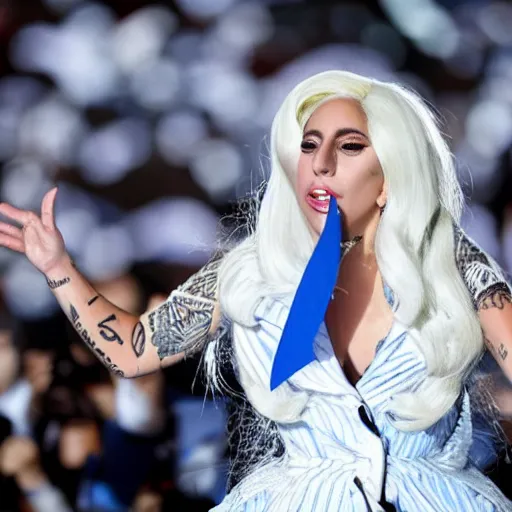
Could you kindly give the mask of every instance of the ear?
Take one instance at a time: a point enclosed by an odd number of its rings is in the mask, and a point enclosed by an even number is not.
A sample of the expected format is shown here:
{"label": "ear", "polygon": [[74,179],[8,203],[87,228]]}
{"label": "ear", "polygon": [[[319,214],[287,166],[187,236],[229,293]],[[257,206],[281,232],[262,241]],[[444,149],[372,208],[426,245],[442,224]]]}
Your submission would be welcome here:
{"label": "ear", "polygon": [[385,206],[387,202],[387,185],[385,181],[381,192],[377,198],[376,202],[380,209],[381,208]]}

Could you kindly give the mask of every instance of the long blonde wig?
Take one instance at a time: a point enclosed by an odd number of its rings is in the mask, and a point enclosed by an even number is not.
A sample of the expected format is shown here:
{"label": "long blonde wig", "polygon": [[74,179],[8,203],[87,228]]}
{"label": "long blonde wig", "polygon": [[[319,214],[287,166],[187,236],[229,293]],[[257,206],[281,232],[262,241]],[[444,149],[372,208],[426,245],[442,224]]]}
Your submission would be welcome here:
{"label": "long blonde wig", "polygon": [[[465,378],[483,349],[481,329],[468,292],[457,269],[454,256],[453,225],[459,223],[463,200],[450,151],[442,136],[435,116],[418,95],[397,84],[386,83],[341,71],[329,71],[314,76],[297,85],[285,99],[274,120],[271,132],[271,173],[261,206],[255,231],[226,256],[219,273],[221,308],[233,322],[249,327],[254,325],[253,310],[263,296],[294,293],[314,248],[314,244],[294,191],[303,128],[309,117],[319,105],[334,98],[350,98],[358,101],[367,117],[369,136],[383,170],[388,196],[386,210],[378,227],[375,244],[377,262],[384,281],[390,286],[397,300],[395,318],[406,326],[425,359],[428,377],[415,392],[398,396],[394,402],[395,413],[405,421],[397,421],[397,427],[409,430],[420,430],[431,426],[449,410],[459,395]],[[308,398],[300,393],[292,395],[278,388],[274,393],[263,389],[248,395],[253,405],[263,414],[277,421],[284,421],[279,412],[286,410],[286,422],[298,417]],[[250,378],[250,362],[238,358],[237,363],[242,380]]]}

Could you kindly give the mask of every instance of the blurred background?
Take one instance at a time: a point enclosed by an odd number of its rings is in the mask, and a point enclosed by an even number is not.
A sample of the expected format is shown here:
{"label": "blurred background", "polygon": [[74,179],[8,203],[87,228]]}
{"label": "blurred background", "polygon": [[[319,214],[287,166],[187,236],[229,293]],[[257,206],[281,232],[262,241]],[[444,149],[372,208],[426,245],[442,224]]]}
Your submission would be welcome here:
{"label": "blurred background", "polygon": [[[464,229],[508,271],[512,272],[512,3],[492,0],[369,0],[349,1],[251,0],[179,0],[159,2],[140,0],[0,0],[0,200],[38,212],[43,193],[58,183],[57,224],[78,267],[108,299],[137,314],[166,299],[169,292],[207,261],[215,247],[220,219],[234,212],[234,201],[256,190],[267,172],[268,130],[274,114],[290,88],[309,75],[328,69],[344,69],[382,79],[399,81],[417,89],[442,114],[468,202],[463,221]],[[226,415],[222,402],[206,398],[200,381],[192,388],[198,362],[193,360],[156,375],[126,382],[108,375],[71,331],[44,279],[23,257],[0,248],[0,511],[112,511],[207,510],[222,499],[226,472]],[[504,454],[487,469],[507,494],[511,473]],[[512,414],[510,390],[498,376],[495,394],[502,409],[505,429]]]}

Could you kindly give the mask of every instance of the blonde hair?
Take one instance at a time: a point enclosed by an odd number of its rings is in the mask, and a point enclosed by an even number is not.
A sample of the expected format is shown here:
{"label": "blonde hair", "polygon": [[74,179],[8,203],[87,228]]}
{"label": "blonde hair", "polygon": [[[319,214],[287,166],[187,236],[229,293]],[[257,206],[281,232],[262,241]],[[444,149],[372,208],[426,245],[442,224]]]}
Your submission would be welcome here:
{"label": "blonde hair", "polygon": [[[294,189],[303,128],[309,117],[319,105],[336,98],[349,98],[358,101],[367,117],[369,136],[382,167],[387,188],[387,204],[376,234],[375,248],[378,265],[384,281],[390,286],[397,300],[395,318],[404,325],[425,358],[426,378],[415,391],[401,394],[393,401],[397,427],[407,430],[424,429],[432,425],[450,409],[460,393],[464,380],[483,349],[481,329],[468,292],[457,269],[454,256],[453,225],[459,222],[463,204],[463,197],[457,180],[452,156],[440,132],[436,118],[417,94],[397,84],[382,82],[342,71],[329,71],[314,76],[297,85],[286,98],[274,119],[271,134],[271,173],[261,207],[255,232],[229,253],[222,264],[219,275],[221,308],[234,322],[249,327],[254,325],[253,310],[263,296],[294,293],[313,250],[313,241],[295,195]],[[300,393],[289,393],[278,389],[274,392],[251,393],[250,400],[262,414],[280,422],[278,403],[286,404],[286,421],[299,417],[307,397]],[[250,363],[237,356],[237,363],[242,380],[250,378]],[[290,407],[294,400],[297,406],[291,414]]]}

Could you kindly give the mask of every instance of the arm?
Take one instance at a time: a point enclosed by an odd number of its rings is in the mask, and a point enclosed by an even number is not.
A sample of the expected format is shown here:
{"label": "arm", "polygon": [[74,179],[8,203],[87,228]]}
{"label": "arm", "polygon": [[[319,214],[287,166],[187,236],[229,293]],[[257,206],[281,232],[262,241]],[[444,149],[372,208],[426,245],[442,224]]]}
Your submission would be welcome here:
{"label": "arm", "polygon": [[82,339],[100,360],[115,374],[126,377],[135,377],[175,363],[201,349],[210,334],[216,330],[220,314],[217,298],[217,271],[221,256],[215,258],[170,295],[167,301],[139,318],[120,309],[99,295],[75,267],[66,252],[63,239],[55,224],[54,217],[55,188],[43,198],[41,219],[34,213],[20,210],[4,203],[0,207],[0,212],[24,227],[20,228],[0,222],[0,245],[22,253],[45,275],[49,285],[65,313]]}
{"label": "arm", "polygon": [[479,319],[482,326],[484,338],[487,347],[504,372],[510,382],[512,382],[512,297],[510,291],[498,290],[482,300],[478,312]]}
{"label": "arm", "polygon": [[472,240],[461,230],[461,229],[455,227],[455,247],[457,264],[462,277],[470,293],[481,324],[486,345],[508,378],[512,383],[512,294],[511,289],[498,265]]}
{"label": "arm", "polygon": [[48,281],[59,303],[81,338],[109,370],[119,376],[134,377],[152,372],[162,367],[169,366],[199,351],[205,343],[210,333],[216,331],[220,314],[218,304],[215,298],[217,285],[217,273],[220,257],[211,261],[176,290],[172,292],[168,299],[162,304],[138,318],[120,309],[98,294],[73,265],[68,256],[62,263],[47,274]]}

